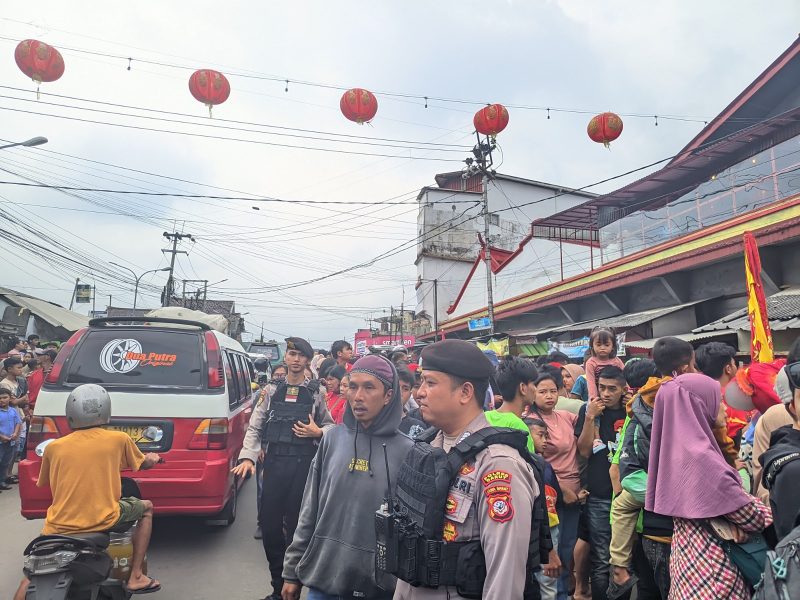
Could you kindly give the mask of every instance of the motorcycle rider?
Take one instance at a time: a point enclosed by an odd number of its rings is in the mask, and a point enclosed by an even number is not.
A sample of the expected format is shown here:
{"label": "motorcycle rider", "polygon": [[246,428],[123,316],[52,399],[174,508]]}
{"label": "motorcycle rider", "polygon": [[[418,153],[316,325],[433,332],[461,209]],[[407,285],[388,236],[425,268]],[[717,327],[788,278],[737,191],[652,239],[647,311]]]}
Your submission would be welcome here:
{"label": "motorcycle rider", "polygon": [[239,464],[231,470],[238,478],[255,474],[257,461],[262,451],[262,441],[266,440],[267,446],[264,452],[263,487],[259,522],[262,532],[262,540],[269,567],[273,592],[267,596],[267,600],[280,600],[283,584],[282,573],[286,548],[291,543],[298,520],[305,484],[311,463],[324,432],[334,426],[318,381],[306,377],[305,370],[313,355],[313,349],[307,340],[297,337],[286,338],[285,362],[288,368],[286,379],[254,407],[239,457]]}
{"label": "motorcycle rider", "polygon": [[[104,429],[111,419],[111,398],[104,388],[95,384],[84,384],[75,388],[68,396],[65,411],[71,433],[48,444],[43,456],[37,487],[50,486],[53,501],[48,510],[42,534],[72,535],[78,533],[103,532],[130,523],[139,522],[133,537],[133,554],[131,574],[125,587],[132,594],[153,593],[162,588],[156,579],[143,574],[142,567],[152,530],[153,504],[149,501],[131,497],[121,497],[121,480],[119,472],[126,469],[137,470],[150,469],[161,460],[157,453],[143,454],[126,433]],[[15,596],[15,600],[23,600],[29,583],[25,578]]]}

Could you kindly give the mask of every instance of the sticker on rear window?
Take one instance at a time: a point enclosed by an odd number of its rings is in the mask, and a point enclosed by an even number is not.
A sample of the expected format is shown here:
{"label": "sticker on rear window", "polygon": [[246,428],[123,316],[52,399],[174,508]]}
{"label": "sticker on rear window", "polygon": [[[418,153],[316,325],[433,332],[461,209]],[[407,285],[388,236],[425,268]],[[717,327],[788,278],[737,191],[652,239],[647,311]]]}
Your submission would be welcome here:
{"label": "sticker on rear window", "polygon": [[127,339],[114,339],[107,343],[100,352],[99,361],[101,368],[107,373],[128,373],[140,366],[151,366],[156,367],[165,366],[170,367],[174,365],[178,355],[162,353],[146,353],[138,339]]}

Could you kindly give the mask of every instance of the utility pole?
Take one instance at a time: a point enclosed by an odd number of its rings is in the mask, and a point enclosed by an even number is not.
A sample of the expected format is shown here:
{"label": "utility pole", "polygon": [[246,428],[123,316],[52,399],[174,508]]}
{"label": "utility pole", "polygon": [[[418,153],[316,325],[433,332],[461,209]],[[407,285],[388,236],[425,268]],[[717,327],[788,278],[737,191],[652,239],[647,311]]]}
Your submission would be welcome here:
{"label": "utility pole", "polygon": [[75,297],[77,293],[77,288],[79,284],[80,280],[79,278],[76,278],[75,286],[74,288],[69,307],[69,310],[72,310],[73,308]]}
{"label": "utility pole", "polygon": [[433,283],[433,289],[434,317],[434,341],[437,342],[439,341],[438,336],[438,280],[434,278]]}
{"label": "utility pole", "polygon": [[405,346],[404,333],[404,287],[403,290],[401,302],[400,315],[399,330],[400,344]]}
{"label": "utility pole", "polygon": [[390,343],[394,345],[394,310],[393,306],[391,307],[390,308],[390,316],[389,329]]}
{"label": "utility pole", "polygon": [[164,231],[163,236],[172,242],[172,249],[162,249],[162,252],[171,254],[169,273],[164,295],[162,302],[162,306],[169,306],[174,289],[174,267],[177,254],[188,254],[186,251],[177,251],[177,245],[180,240],[187,238],[194,242],[195,240],[191,234],[180,233],[176,232],[170,233]]}
{"label": "utility pole", "polygon": [[494,309],[491,265],[490,234],[490,216],[488,198],[488,182],[496,173],[491,168],[493,164],[492,152],[496,147],[495,138],[487,136],[482,139],[480,135],[476,133],[477,137],[477,142],[472,151],[474,157],[469,157],[464,161],[467,165],[461,176],[466,179],[479,173],[482,174],[482,212],[484,219],[484,246],[483,250],[486,269],[487,285],[487,311],[490,324],[490,334],[494,336],[495,330]]}
{"label": "utility pole", "polygon": [[488,177],[485,171],[482,178],[482,198],[483,202],[485,249],[484,247],[487,284],[487,305],[488,317],[490,321],[490,332],[492,336],[495,332],[494,310],[492,280],[490,238],[490,229],[488,197]]}

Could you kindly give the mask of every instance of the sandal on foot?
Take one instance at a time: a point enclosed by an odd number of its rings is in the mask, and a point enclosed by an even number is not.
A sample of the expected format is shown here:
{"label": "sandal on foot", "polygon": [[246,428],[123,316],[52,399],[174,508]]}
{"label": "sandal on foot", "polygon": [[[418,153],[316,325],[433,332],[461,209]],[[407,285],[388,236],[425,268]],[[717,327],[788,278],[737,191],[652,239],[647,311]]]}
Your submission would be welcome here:
{"label": "sandal on foot", "polygon": [[147,594],[157,592],[161,590],[161,586],[159,582],[158,584],[155,579],[149,576],[148,578],[150,582],[147,587],[136,589],[132,589],[125,586],[126,591],[131,594],[137,595],[138,594]]}

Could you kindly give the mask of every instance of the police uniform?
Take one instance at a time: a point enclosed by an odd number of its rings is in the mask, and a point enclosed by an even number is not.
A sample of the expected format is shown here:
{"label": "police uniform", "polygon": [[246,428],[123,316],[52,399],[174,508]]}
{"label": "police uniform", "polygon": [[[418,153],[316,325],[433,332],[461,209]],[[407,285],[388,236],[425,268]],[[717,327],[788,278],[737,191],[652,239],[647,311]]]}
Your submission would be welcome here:
{"label": "police uniform", "polygon": [[[534,500],[539,492],[531,466],[521,457],[517,449],[501,444],[492,444],[477,454],[474,461],[466,463],[452,482],[445,509],[445,517],[441,539],[446,543],[479,540],[485,557],[486,575],[483,585],[483,598],[489,600],[522,600],[526,582],[529,578],[526,565],[529,551]],[[442,372],[465,378],[487,379],[492,369],[477,348],[460,340],[448,340],[428,347],[423,351],[422,369]],[[441,585],[437,588],[415,587],[404,581],[398,580],[394,600],[462,599],[454,587]],[[473,433],[491,426],[481,412],[457,439],[449,439],[440,430],[430,445],[447,451]]]}
{"label": "police uniform", "polygon": [[[517,450],[505,445],[495,444],[477,454],[474,462],[464,465],[452,485],[448,498],[442,538],[445,542],[480,540],[485,557],[487,576],[484,583],[483,599],[500,600],[522,600],[527,575],[526,570],[534,498],[539,493],[530,465],[521,458]],[[443,586],[437,589],[414,587],[398,579],[394,600],[453,599],[462,598],[454,589]],[[482,414],[473,420],[459,440],[447,441],[441,430],[430,445],[445,450],[471,433],[491,426]]]}
{"label": "police uniform", "polygon": [[[319,441],[312,438],[299,438],[292,433],[291,428],[297,420],[307,421],[309,414],[313,414],[315,422],[324,432],[335,425],[326,405],[325,394],[310,380],[305,380],[303,384],[294,386],[284,382],[260,398],[252,414],[238,460],[249,459],[256,465],[263,441],[267,439],[263,469],[263,484],[259,520],[262,531],[262,541],[269,565],[274,593],[279,597],[283,582],[281,575],[286,548],[291,541],[296,527],[308,472]],[[298,338],[287,338],[287,348],[298,350],[310,358],[314,353],[307,341]]]}

